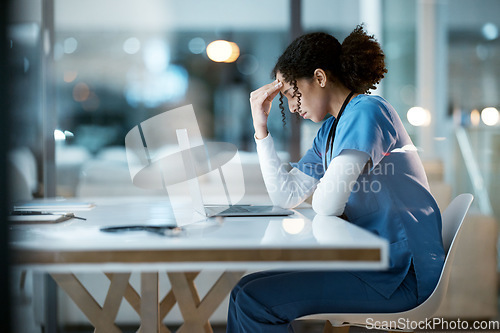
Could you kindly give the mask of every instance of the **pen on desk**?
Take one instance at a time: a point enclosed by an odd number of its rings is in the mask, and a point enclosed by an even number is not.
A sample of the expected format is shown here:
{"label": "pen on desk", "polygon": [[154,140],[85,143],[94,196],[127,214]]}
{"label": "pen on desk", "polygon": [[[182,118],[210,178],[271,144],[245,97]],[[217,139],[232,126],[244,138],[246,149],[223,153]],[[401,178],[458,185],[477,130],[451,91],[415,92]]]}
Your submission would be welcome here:
{"label": "pen on desk", "polygon": [[82,217],[76,216],[72,213],[68,213],[64,215],[66,215],[66,216],[81,220],[87,220],[87,219]]}
{"label": "pen on desk", "polygon": [[35,211],[13,211],[12,210],[11,215],[62,215],[73,218],[82,220],[86,220],[86,218],[76,216],[72,213],[59,213],[53,212]]}

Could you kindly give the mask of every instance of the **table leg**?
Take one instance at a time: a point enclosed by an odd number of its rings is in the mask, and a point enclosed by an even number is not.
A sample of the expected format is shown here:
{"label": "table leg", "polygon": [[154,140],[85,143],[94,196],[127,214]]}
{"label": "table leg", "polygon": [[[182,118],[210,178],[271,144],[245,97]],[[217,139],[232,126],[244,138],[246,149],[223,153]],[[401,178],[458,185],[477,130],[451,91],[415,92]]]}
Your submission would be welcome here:
{"label": "table leg", "polygon": [[74,274],[57,274],[53,273],[51,275],[58,285],[75,303],[95,327],[95,333],[121,333],[121,331],[114,323],[122,299],[131,273],[118,274],[114,274],[106,298],[103,308],[100,306],[94,298],[81,283]]}
{"label": "table leg", "polygon": [[95,333],[121,333],[120,329],[114,324],[122,299],[125,298],[136,312],[140,315],[141,321],[140,333],[171,333],[162,321],[177,302],[185,323],[179,328],[178,333],[213,333],[209,318],[240,279],[244,272],[224,272],[208,292],[205,297],[201,300],[196,288],[195,279],[199,272],[177,273],[167,273],[172,287],[165,297],[159,303],[159,281],[157,272],[141,273],[141,295],[139,295],[129,283],[130,273],[105,273],[111,282],[102,308],[74,274],[50,274],[56,282],[83,312],[95,328]]}
{"label": "table leg", "polygon": [[159,290],[158,272],[152,273],[141,273],[141,315],[141,333],[156,333],[160,332],[159,294]]}
{"label": "table leg", "polygon": [[116,318],[125,292],[128,285],[128,283],[131,273],[125,273],[123,274],[113,274],[110,286],[108,290],[102,310],[101,316],[105,318],[109,318],[113,323]]}
{"label": "table leg", "polygon": [[[160,304],[160,333],[172,333],[162,322],[165,317],[176,304],[176,300],[171,290],[163,299]],[[131,306],[136,313],[141,317],[141,297],[137,291],[128,283],[124,294],[124,298]],[[111,280],[113,276],[113,273],[105,273],[106,276]],[[137,333],[143,333],[142,328],[138,329]]]}
{"label": "table leg", "polygon": [[209,320],[210,317],[245,272],[224,272],[209,291],[205,297],[201,301],[195,285],[194,279],[198,273],[167,273],[176,299],[180,310],[184,320],[184,324],[179,329],[176,333],[213,333]]}

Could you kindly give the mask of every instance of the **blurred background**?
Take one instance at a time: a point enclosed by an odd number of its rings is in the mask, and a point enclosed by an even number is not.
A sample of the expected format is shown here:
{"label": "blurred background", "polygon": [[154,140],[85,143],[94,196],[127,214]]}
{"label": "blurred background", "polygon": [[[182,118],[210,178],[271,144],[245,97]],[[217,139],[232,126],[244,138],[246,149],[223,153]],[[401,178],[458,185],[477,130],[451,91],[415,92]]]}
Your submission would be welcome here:
{"label": "blurred background", "polygon": [[[10,88],[12,99],[12,141],[15,155],[31,155],[35,166],[28,178],[29,191],[18,196],[56,196],[71,197],[77,195],[83,181],[91,181],[93,174],[84,173],[103,159],[118,161],[126,132],[140,122],[162,112],[187,104],[193,104],[204,139],[231,142],[244,152],[254,152],[253,132],[248,97],[251,91],[271,81],[270,72],[275,62],[293,37],[303,32],[324,31],[334,34],[341,41],[360,23],[381,42],[387,58],[388,74],[374,94],[382,95],[395,106],[425,161],[429,161],[451,187],[452,194],[467,191],[474,192],[480,198],[474,202],[499,217],[500,180],[498,95],[500,71],[499,0],[461,0],[449,1],[385,0],[331,1],[321,0],[297,1],[281,0],[269,2],[261,1],[146,1],[46,1],[25,0],[12,2],[8,27],[8,48],[13,76]],[[295,160],[308,148],[319,124],[288,118],[284,127],[275,101],[269,128],[286,159]],[[228,42],[212,46],[215,61],[210,59],[208,45],[217,39]]]}
{"label": "blurred background", "polygon": [[[496,223],[500,218],[500,37],[500,0],[253,0],[176,1],[172,0],[19,0],[11,3],[7,24],[7,53],[11,73],[8,92],[11,100],[10,150],[9,155],[11,199],[18,200],[45,197],[83,197],[162,194],[135,188],[131,182],[125,158],[124,138],[127,132],[142,121],[165,111],[187,104],[193,104],[203,137],[207,140],[231,142],[241,151],[248,194],[260,194],[263,189],[257,164],[251,116],[248,99],[250,92],[272,80],[270,73],[277,59],[295,36],[312,31],[323,31],[333,34],[341,41],[360,23],[381,43],[386,55],[388,74],[374,93],[383,96],[395,107],[419,151],[426,168],[433,193],[443,210],[451,198],[462,192],[474,193],[475,199],[472,210],[482,224],[493,224],[486,236],[496,249]],[[269,127],[283,161],[295,161],[308,149],[320,124],[297,120],[289,114],[283,127],[277,100],[273,105]],[[496,251],[490,254],[494,263],[485,268],[495,273],[488,293],[496,295]],[[488,241],[480,237],[480,245]]]}

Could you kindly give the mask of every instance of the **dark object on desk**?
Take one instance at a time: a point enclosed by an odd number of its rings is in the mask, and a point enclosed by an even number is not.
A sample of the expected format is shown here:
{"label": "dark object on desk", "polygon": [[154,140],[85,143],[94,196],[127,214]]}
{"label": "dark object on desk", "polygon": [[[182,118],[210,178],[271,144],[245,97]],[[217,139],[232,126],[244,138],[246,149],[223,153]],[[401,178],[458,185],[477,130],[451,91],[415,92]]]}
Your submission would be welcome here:
{"label": "dark object on desk", "polygon": [[184,230],[183,228],[175,225],[126,225],[122,226],[102,227],[104,228],[99,229],[104,232],[109,232],[116,233],[130,231],[145,231],[150,232],[164,236],[178,236],[182,234]]}

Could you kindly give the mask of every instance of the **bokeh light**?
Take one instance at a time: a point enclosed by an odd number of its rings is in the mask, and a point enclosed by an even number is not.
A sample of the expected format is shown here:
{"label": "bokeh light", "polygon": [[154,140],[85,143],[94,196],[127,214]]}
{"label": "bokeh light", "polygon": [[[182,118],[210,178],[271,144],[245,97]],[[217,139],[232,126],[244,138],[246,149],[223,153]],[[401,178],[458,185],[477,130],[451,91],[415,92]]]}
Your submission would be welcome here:
{"label": "bokeh light", "polygon": [[250,54],[246,54],[239,57],[238,61],[236,62],[237,68],[239,72],[245,75],[251,75],[255,73],[258,69],[259,67],[259,63],[258,58]]}
{"label": "bokeh light", "polygon": [[426,109],[421,107],[413,107],[408,110],[407,114],[407,118],[410,124],[414,126],[427,126],[430,124],[431,120],[431,116],[430,111]]}
{"label": "bokeh light", "polygon": [[230,63],[236,61],[240,55],[240,51],[238,46],[236,43],[230,42],[223,40],[217,40],[212,42],[208,45],[206,49],[207,55],[212,61],[217,62],[223,62]]}
{"label": "bokeh light", "polygon": [[182,66],[170,64],[164,73],[149,73],[146,75],[141,74],[134,71],[130,71],[127,76],[128,80],[124,93],[127,101],[131,106],[136,107],[141,103],[147,107],[157,107],[163,103],[168,102],[173,103],[184,99],[188,88],[189,78],[187,70]]}
{"label": "bokeh light", "polygon": [[76,39],[72,37],[65,39],[63,45],[64,53],[69,54],[71,54],[75,52],[78,46],[78,43]]}
{"label": "bokeh light", "polygon": [[196,38],[191,39],[188,44],[188,47],[191,53],[196,54],[200,54],[204,52],[205,50],[206,44],[203,38],[199,37],[194,37]]}
{"label": "bokeh light", "polygon": [[147,69],[153,73],[160,73],[164,72],[169,65],[170,61],[170,48],[164,40],[157,38],[147,41],[143,51],[143,59]]}
{"label": "bokeh light", "polygon": [[65,82],[69,83],[74,81],[77,77],[78,76],[78,72],[73,70],[67,70],[65,71],[64,72],[64,78],[63,78]]}
{"label": "bokeh light", "polygon": [[483,25],[481,31],[482,29],[482,33],[485,39],[490,40],[494,40],[498,38],[499,33],[498,28],[494,23],[488,22]]}
{"label": "bokeh light", "polygon": [[475,110],[472,110],[470,116],[471,124],[474,126],[478,126],[480,122],[480,114],[478,110],[477,109],[473,109]]}
{"label": "bokeh light", "polygon": [[496,108],[492,107],[487,107],[482,110],[481,114],[481,118],[484,124],[485,124],[489,126],[494,126],[498,124],[500,117],[499,111]]}
{"label": "bokeh light", "polygon": [[90,94],[90,90],[87,84],[81,82],[77,84],[76,84],[74,88],[73,89],[73,97],[75,101],[80,102],[87,100]]}
{"label": "bokeh light", "polygon": [[130,54],[135,54],[140,51],[141,45],[140,40],[134,37],[129,37],[123,44],[123,49],[125,53]]}

